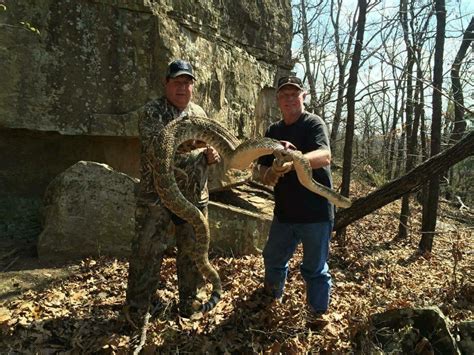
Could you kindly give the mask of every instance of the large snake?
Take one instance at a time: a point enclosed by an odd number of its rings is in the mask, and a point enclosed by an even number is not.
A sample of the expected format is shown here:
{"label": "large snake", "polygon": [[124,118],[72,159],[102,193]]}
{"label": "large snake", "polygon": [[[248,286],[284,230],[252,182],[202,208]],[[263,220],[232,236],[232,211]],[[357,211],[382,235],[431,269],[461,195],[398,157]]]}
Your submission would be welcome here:
{"label": "large snake", "polygon": [[285,161],[292,161],[300,183],[310,190],[326,198],[337,206],[349,207],[351,202],[348,198],[344,197],[327,187],[316,182],[312,177],[312,170],[309,162],[300,151],[286,150],[282,144],[274,139],[266,138],[251,139],[241,143],[221,125],[207,118],[192,116],[186,116],[172,121],[165,126],[158,135],[156,151],[157,167],[154,177],[154,185],[164,205],[172,212],[192,225],[196,238],[196,244],[192,253],[192,257],[201,273],[212,284],[213,288],[210,299],[202,305],[200,311],[204,313],[212,309],[220,299],[222,292],[222,287],[219,275],[209,262],[208,256],[210,233],[207,219],[197,207],[185,198],[177,185],[173,171],[174,156],[177,148],[180,144],[191,139],[201,140],[214,147],[219,153],[222,159],[223,171],[230,169],[246,169],[255,160],[263,155],[274,154],[279,159]]}

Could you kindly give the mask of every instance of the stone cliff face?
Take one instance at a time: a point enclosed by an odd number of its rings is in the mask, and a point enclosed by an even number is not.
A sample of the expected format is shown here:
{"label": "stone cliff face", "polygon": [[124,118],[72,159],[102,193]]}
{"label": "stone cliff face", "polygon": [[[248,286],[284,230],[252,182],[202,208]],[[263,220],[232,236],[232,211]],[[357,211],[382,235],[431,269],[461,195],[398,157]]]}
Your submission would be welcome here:
{"label": "stone cliff face", "polygon": [[274,94],[272,88],[278,76],[291,68],[291,8],[289,0],[239,0],[233,1],[211,0],[94,0],[90,1],[44,0],[33,2],[22,0],[6,0],[6,10],[0,9],[0,217],[0,234],[12,235],[25,228],[26,234],[35,232],[36,210],[47,185],[54,177],[79,160],[90,160],[108,164],[117,170],[138,177],[138,148],[136,122],[126,122],[119,116],[139,107],[150,99],[161,95],[165,69],[168,62],[179,57],[189,60],[194,66],[198,79],[195,89],[195,102],[203,106],[210,116],[224,124],[240,138],[261,134],[268,123],[278,113],[270,108]]}
{"label": "stone cliff face", "polygon": [[[251,0],[229,1],[115,1],[111,0],[81,1],[42,1],[33,6],[29,1],[6,1],[7,9],[1,15],[5,24],[0,35],[2,49],[2,98],[0,102],[0,126],[7,128],[23,128],[40,131],[52,131],[67,135],[136,136],[136,127],[128,122],[95,119],[94,114],[116,114],[128,112],[138,107],[151,98],[161,95],[163,75],[168,62],[177,57],[185,58],[193,63],[198,78],[195,101],[203,106],[209,114],[227,125],[237,134],[243,137],[251,135],[254,126],[253,111],[260,92],[265,86],[272,86],[277,72],[290,68],[291,16],[289,1]],[[21,22],[26,22],[38,29],[39,33],[27,29]]]}

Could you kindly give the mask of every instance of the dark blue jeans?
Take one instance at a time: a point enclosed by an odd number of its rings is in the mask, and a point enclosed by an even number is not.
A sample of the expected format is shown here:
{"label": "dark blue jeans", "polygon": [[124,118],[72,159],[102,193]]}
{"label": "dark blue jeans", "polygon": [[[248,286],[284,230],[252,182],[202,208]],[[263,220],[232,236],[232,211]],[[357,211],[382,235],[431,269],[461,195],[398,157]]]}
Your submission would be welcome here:
{"label": "dark blue jeans", "polygon": [[265,289],[270,292],[273,297],[278,298],[282,296],[287,274],[289,261],[293,255],[296,248],[300,242],[303,244],[303,260],[300,266],[300,271],[306,283],[306,287],[307,301],[312,311],[323,313],[327,311],[329,304],[331,285],[331,277],[328,266],[327,261],[329,253],[329,243],[333,226],[333,221],[317,223],[280,223],[275,217],[272,223],[268,240],[263,252],[265,268]]}

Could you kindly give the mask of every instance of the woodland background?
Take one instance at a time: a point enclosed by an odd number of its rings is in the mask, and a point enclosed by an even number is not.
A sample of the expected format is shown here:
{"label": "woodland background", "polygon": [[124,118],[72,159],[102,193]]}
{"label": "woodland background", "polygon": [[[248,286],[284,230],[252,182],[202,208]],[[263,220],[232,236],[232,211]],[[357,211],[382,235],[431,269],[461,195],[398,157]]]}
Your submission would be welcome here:
{"label": "woodland background", "polygon": [[[308,107],[322,116],[331,126],[331,148],[336,160],[342,163],[342,193],[348,195],[350,191],[351,172],[362,166],[379,185],[405,174],[421,163],[452,146],[472,130],[474,81],[473,60],[474,5],[461,2],[429,1],[359,1],[352,7],[343,1],[292,1],[296,27],[293,48],[296,54],[296,70],[304,75],[311,94]],[[432,250],[432,239],[436,224],[437,206],[440,195],[459,204],[472,204],[472,159],[469,158],[450,169],[444,169],[430,178],[417,196],[424,209],[419,249],[428,251]],[[407,237],[410,211],[409,195],[405,194],[402,199],[398,237]]]}

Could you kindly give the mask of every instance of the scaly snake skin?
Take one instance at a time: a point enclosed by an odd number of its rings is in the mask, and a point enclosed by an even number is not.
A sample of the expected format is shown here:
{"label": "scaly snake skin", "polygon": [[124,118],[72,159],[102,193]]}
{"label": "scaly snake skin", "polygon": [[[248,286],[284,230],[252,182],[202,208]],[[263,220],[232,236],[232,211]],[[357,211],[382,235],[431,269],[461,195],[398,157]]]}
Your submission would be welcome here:
{"label": "scaly snake skin", "polygon": [[293,161],[294,166],[300,183],[310,190],[326,198],[337,206],[344,207],[349,207],[351,203],[349,199],[340,195],[329,188],[314,181],[312,177],[312,170],[309,162],[300,151],[285,150],[282,144],[274,139],[266,138],[259,138],[246,141],[242,144],[221,125],[207,118],[186,116],[172,121],[161,130],[157,140],[159,145],[156,149],[157,167],[154,177],[154,185],[164,205],[175,214],[192,225],[196,238],[196,245],[191,255],[201,273],[213,286],[212,294],[210,300],[203,305],[200,311],[206,312],[213,308],[220,298],[222,293],[222,287],[219,275],[209,262],[208,255],[210,236],[208,221],[198,208],[185,198],[178,187],[173,171],[173,165],[176,148],[182,143],[191,139],[201,140],[214,147],[219,153],[221,157],[224,171],[231,169],[246,169],[255,160],[263,155],[274,154],[280,162]]}

